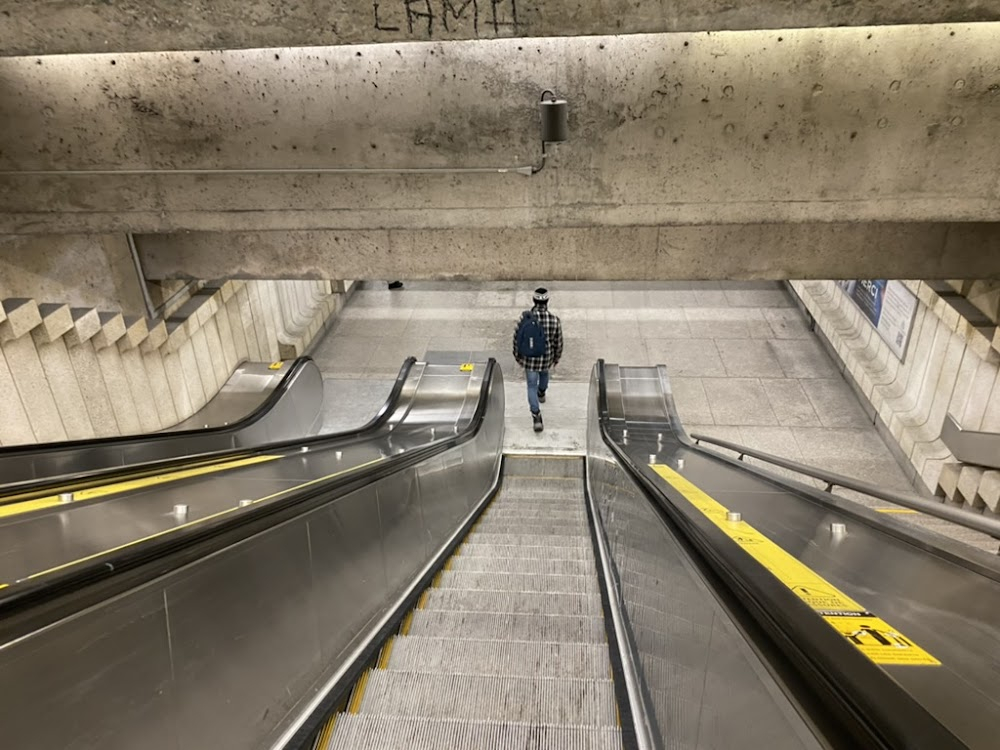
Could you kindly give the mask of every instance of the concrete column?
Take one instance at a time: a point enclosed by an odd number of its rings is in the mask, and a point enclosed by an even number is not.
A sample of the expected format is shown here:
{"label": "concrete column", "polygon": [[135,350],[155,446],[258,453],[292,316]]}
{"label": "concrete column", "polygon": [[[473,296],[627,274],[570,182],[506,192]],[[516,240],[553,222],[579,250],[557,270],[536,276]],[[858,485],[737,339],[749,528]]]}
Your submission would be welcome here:
{"label": "concrete column", "polygon": [[180,420],[184,420],[203,407],[207,401],[206,391],[197,360],[193,343],[188,339],[178,349],[178,366],[181,376],[186,384],[188,393],[190,397],[190,403],[191,413],[184,415],[178,414]]}
{"label": "concrete column", "polygon": [[33,442],[35,438],[27,413],[15,384],[4,353],[0,347],[0,445],[13,445]]}
{"label": "concrete column", "polygon": [[[262,338],[257,326],[257,320],[253,313],[253,306],[251,294],[251,289],[254,282],[249,282],[237,291],[236,298],[238,303],[241,326],[245,334],[249,361],[259,362],[265,360],[261,352],[267,350],[261,346]],[[260,321],[262,331],[264,321]]]}
{"label": "concrete column", "polygon": [[242,362],[250,358],[247,340],[247,335],[240,309],[240,299],[239,295],[241,290],[237,290],[234,295],[225,305],[224,311],[228,321],[236,356],[237,363]]}
{"label": "concrete column", "polygon": [[151,390],[151,396],[156,407],[160,424],[164,428],[172,426],[180,421],[178,417],[174,402],[174,395],[171,389],[165,369],[162,355],[158,351],[151,353],[143,353],[142,358],[148,377]]}
{"label": "concrete column", "polygon": [[[166,377],[167,385],[171,394],[176,417],[172,424],[176,424],[191,416],[196,410],[194,405],[195,401],[190,389],[193,387],[184,369],[180,351],[164,351],[161,361]],[[202,388],[199,378],[196,386],[200,392]]]}
{"label": "concrete column", "polygon": [[111,398],[111,404],[118,425],[119,433],[123,435],[139,434],[143,431],[136,405],[120,355],[116,347],[109,347],[100,348],[96,353],[98,363],[106,386]]}
{"label": "concrete column", "polygon": [[85,341],[79,345],[68,347],[68,354],[96,437],[103,437],[118,435],[120,431],[111,400],[95,350],[90,341]]}
{"label": "concrete column", "polygon": [[42,367],[58,409],[68,440],[80,440],[94,437],[96,433],[91,421],[86,402],[65,343],[61,338],[50,343],[38,346],[37,351]]}
{"label": "concrete column", "polygon": [[66,439],[66,432],[31,336],[23,336],[17,339],[5,342],[3,348],[6,359],[21,399],[26,409],[37,442],[52,442]]}
{"label": "concrete column", "polygon": [[132,398],[139,420],[141,431],[145,433],[158,431],[162,426],[160,420],[148,374],[140,352],[137,348],[132,348],[125,351],[120,352],[120,358]]}
{"label": "concrete column", "polygon": [[224,303],[214,318],[215,325],[217,326],[224,366],[227,377],[233,373],[240,359],[237,353],[234,333],[231,326],[228,304],[234,300],[230,300]]}

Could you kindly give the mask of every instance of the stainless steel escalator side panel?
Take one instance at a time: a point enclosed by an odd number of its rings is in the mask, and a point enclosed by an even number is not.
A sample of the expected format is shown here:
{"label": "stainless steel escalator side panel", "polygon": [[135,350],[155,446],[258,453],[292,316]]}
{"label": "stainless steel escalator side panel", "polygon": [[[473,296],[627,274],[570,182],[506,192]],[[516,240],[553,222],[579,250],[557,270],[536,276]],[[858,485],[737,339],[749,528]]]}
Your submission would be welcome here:
{"label": "stainless steel escalator side panel", "polygon": [[[651,456],[670,466],[772,541],[942,662],[942,666],[881,665],[881,669],[954,736],[971,749],[996,747],[995,728],[1000,720],[1000,587],[994,560],[970,566],[960,556],[935,553],[932,534],[914,532],[910,538],[900,523],[861,506],[845,509],[850,503],[762,470],[752,473],[691,444],[677,416],[664,369],[620,366],[613,371],[622,382],[616,388],[625,394],[624,424],[629,431],[628,444],[623,446],[639,466],[647,464]],[[834,523],[846,523],[847,534],[839,537],[830,530]],[[968,559],[976,563],[983,554],[969,548]]]}
{"label": "stainless steel escalator side panel", "polygon": [[[200,748],[239,749],[269,747],[313,698],[434,555],[449,528],[453,531],[469,513],[471,497],[483,498],[496,481],[503,441],[504,387],[498,366],[490,385],[485,419],[475,437],[421,463],[397,472],[169,574],[0,647],[0,719],[6,745],[23,749],[65,747],[111,750]],[[451,380],[452,396],[472,385],[468,376]]]}
{"label": "stainless steel escalator side panel", "polygon": [[[761,662],[650,503],[603,442],[597,412],[596,372],[591,381],[587,439],[587,482],[619,581],[618,597],[627,625],[635,663],[645,692],[652,733],[667,747],[695,750],[722,747],[813,748],[824,747]],[[628,397],[628,389],[614,388],[620,408]],[[613,410],[615,401],[609,397],[609,408]]]}
{"label": "stainless steel escalator side panel", "polygon": [[[235,433],[232,447],[237,448],[284,440],[317,433],[322,423],[323,379],[319,367],[311,360],[305,360],[305,364],[292,374],[285,394],[262,419]],[[287,360],[275,371],[270,364],[246,362],[240,365],[215,397],[191,417],[162,432],[192,431],[230,426],[257,410],[280,385],[291,363]]]}
{"label": "stainless steel escalator side panel", "polygon": [[[259,363],[246,363],[240,366],[215,398],[195,416],[165,432],[102,440],[48,444],[33,451],[30,446],[18,446],[13,450],[0,450],[0,486],[43,479],[83,474],[136,464],[248,447],[307,436],[316,432],[321,420],[323,396],[323,382],[321,372],[312,360],[304,360],[290,373],[291,363],[283,363],[282,369],[274,371]],[[280,397],[262,416],[253,414],[280,385],[283,389]]]}

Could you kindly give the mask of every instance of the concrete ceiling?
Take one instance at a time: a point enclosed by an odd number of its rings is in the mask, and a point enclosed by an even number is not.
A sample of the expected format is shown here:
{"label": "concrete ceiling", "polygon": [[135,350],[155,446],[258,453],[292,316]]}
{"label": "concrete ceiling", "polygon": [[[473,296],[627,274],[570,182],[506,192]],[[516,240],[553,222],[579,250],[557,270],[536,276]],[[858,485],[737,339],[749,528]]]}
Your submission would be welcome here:
{"label": "concrete ceiling", "polygon": [[272,0],[117,0],[113,2],[89,0],[0,0],[0,54],[13,56],[82,53],[226,49],[414,41],[615,34],[619,33],[769,29],[992,21],[1000,20],[1000,3],[996,0],[756,0],[742,3],[729,0],[661,0],[652,4],[625,0],[365,0],[276,2]]}

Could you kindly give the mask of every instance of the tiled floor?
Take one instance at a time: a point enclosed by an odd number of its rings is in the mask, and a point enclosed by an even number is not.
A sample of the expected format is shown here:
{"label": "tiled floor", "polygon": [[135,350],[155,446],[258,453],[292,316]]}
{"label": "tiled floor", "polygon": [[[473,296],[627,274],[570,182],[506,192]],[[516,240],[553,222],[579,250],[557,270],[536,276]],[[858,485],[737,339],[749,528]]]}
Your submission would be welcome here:
{"label": "tiled floor", "polygon": [[584,451],[589,376],[596,358],[627,365],[666,364],[678,409],[688,431],[715,436],[899,490],[913,490],[850,389],[780,284],[769,282],[551,283],[551,309],[562,318],[566,342],[563,360],[554,371],[544,411],[545,432],[533,434],[526,400],[523,370],[515,366],[511,352],[512,331],[521,311],[529,306],[534,282],[456,283],[408,283],[403,291],[391,292],[377,282],[357,291],[332,330],[312,354],[326,377],[327,395],[324,429],[335,430],[356,426],[370,418],[384,401],[403,360],[410,355],[421,357],[428,351],[477,351],[496,357],[502,366],[506,385],[506,447],[507,451]]}

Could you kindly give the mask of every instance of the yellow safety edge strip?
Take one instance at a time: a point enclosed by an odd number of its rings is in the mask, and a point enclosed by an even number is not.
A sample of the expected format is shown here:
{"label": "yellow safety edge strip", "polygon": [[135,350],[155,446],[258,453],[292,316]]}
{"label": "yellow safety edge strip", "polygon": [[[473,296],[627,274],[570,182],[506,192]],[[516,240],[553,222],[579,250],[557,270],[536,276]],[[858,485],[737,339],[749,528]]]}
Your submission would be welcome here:
{"label": "yellow safety edge strip", "polygon": [[325,750],[327,747],[332,736],[338,714],[335,711],[325,723],[317,739],[315,746],[316,750]]}
{"label": "yellow safety edge strip", "polygon": [[731,539],[822,617],[825,622],[836,630],[872,662],[881,665],[939,666],[941,662],[841,591],[746,522],[727,520],[727,509],[691,482],[666,465],[650,463],[650,468],[683,496]]}
{"label": "yellow safety edge strip", "polygon": [[[37,578],[134,546],[226,515],[244,509],[238,506],[234,506],[223,510],[120,545],[49,569],[32,574],[19,580],[18,582]],[[356,471],[377,463],[386,459],[380,457],[356,466],[315,479],[300,484],[254,500],[250,503],[253,505],[280,497],[318,483],[324,482],[350,472]]]}
{"label": "yellow safety edge strip", "polygon": [[367,683],[371,670],[365,670],[355,687],[348,705],[348,713],[355,714],[359,713],[361,703],[363,698]]}
{"label": "yellow safety edge strip", "polygon": [[914,514],[918,512],[911,509],[899,508],[876,508],[875,510],[880,513],[899,514]]}
{"label": "yellow safety edge strip", "polygon": [[70,503],[63,503],[57,494],[19,503],[0,505],[0,518],[24,514],[30,512],[103,497],[114,494],[144,489],[153,486],[221,471],[253,465],[281,458],[277,455],[263,455],[253,457],[211,464],[154,475],[136,479],[120,481],[76,491]]}

